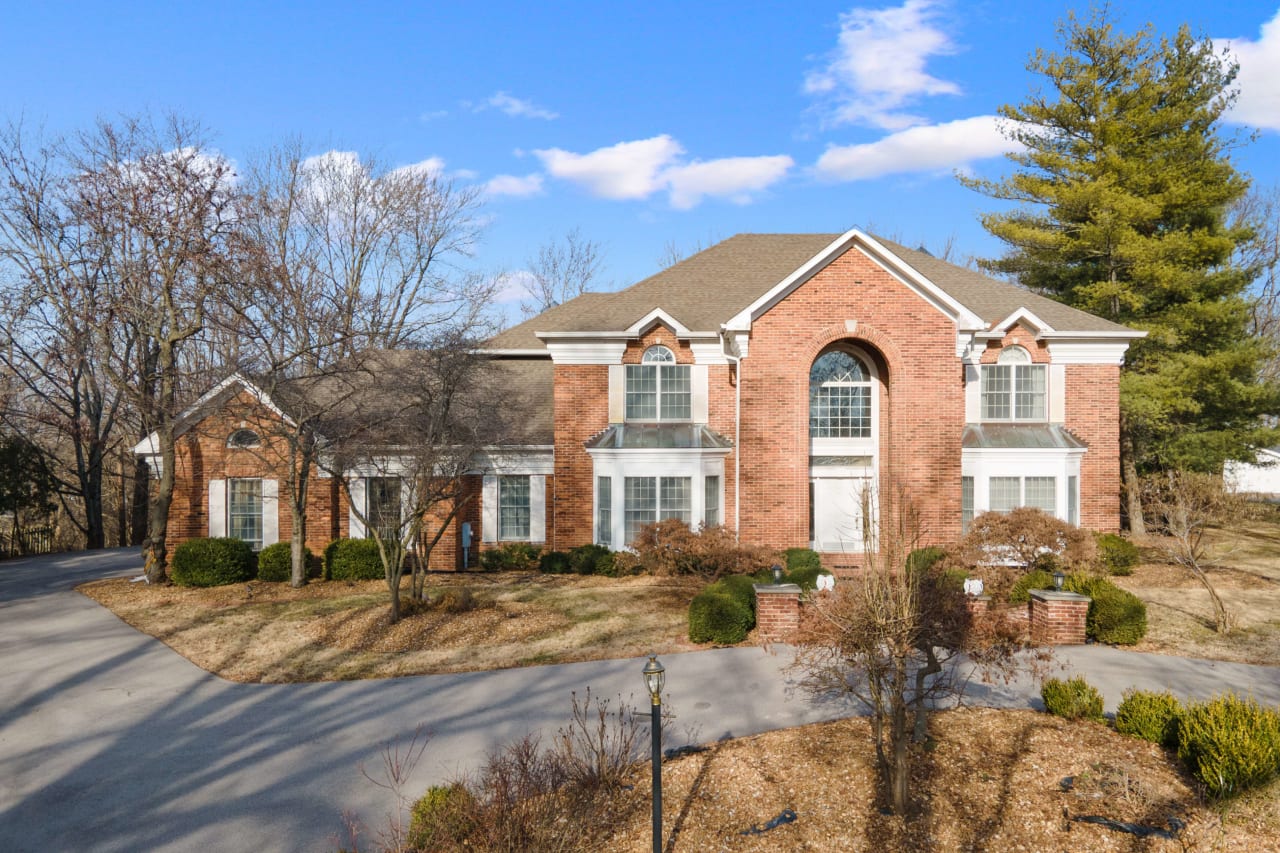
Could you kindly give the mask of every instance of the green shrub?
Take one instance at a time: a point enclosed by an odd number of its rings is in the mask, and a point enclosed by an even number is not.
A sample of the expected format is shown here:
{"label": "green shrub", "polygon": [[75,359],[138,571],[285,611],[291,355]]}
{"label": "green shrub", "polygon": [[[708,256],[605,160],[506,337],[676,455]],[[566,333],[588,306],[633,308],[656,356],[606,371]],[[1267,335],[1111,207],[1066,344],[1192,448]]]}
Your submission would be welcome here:
{"label": "green shrub", "polygon": [[560,551],[548,551],[543,553],[539,559],[539,571],[545,574],[567,574],[572,570],[570,554]]}
{"label": "green shrub", "polygon": [[206,587],[223,585],[251,580],[255,577],[256,569],[255,559],[251,546],[242,540],[234,538],[197,538],[188,540],[178,545],[174,551],[170,571],[173,582],[179,586]]}
{"label": "green shrub", "polygon": [[1105,578],[1093,575],[1074,575],[1067,578],[1064,589],[1091,597],[1091,601],[1087,615],[1086,634],[1088,638],[1098,642],[1116,645],[1134,645],[1144,637],[1147,629],[1146,604],[1135,595],[1118,587]]}
{"label": "green shrub", "polygon": [[325,550],[325,576],[332,580],[376,580],[385,578],[385,572],[376,541],[372,539],[339,539],[330,543]]}
{"label": "green shrub", "polygon": [[706,588],[693,598],[688,611],[689,628],[689,638],[692,642],[725,645],[735,644],[743,641],[755,623],[751,611],[731,594],[721,589]]}
{"label": "green shrub", "polygon": [[480,567],[486,571],[531,571],[540,568],[539,557],[541,549],[536,546],[525,543],[507,543],[499,547],[483,551],[480,555]]}
{"label": "green shrub", "polygon": [[820,557],[818,553],[808,548],[791,548],[784,551],[785,567],[788,573],[804,570],[821,570],[821,565]]}
{"label": "green shrub", "polygon": [[746,608],[753,616],[753,624],[749,627],[754,627],[755,599],[754,585],[758,582],[754,577],[741,575],[727,575],[706,588],[723,592],[731,596]]}
{"label": "green shrub", "polygon": [[576,574],[583,575],[605,575],[612,576],[615,570],[612,552],[607,547],[596,544],[588,544],[573,548],[569,553],[570,570]]}
{"label": "green shrub", "polygon": [[[258,554],[258,563],[257,576],[258,580],[273,582],[286,582],[292,579],[292,542],[284,541],[266,547]],[[304,547],[303,553],[304,565],[309,568],[313,558],[310,550]]]}
{"label": "green shrub", "polygon": [[1009,594],[1009,603],[1024,604],[1030,600],[1030,589],[1054,589],[1054,584],[1052,574],[1046,571],[1037,569],[1024,573],[1013,585]]}
{"label": "green shrub", "polygon": [[410,847],[417,850],[431,850],[465,844],[473,828],[477,803],[473,794],[461,782],[445,786],[433,786],[412,805],[407,840]]}
{"label": "green shrub", "polygon": [[1169,692],[1142,691],[1130,689],[1126,691],[1117,709],[1114,722],[1116,731],[1168,747],[1176,746],[1177,721],[1182,709],[1178,700]]}
{"label": "green shrub", "polygon": [[1139,548],[1128,540],[1114,533],[1103,533],[1096,536],[1097,548],[1101,562],[1111,575],[1122,576],[1131,575],[1140,558]]}
{"label": "green shrub", "polygon": [[1042,685],[1041,696],[1048,713],[1071,720],[1080,719],[1103,720],[1103,700],[1101,694],[1081,676],[1075,676],[1068,680],[1054,678],[1046,679]]}
{"label": "green shrub", "polygon": [[1254,700],[1226,694],[1204,702],[1189,704],[1177,720],[1178,757],[1189,771],[1206,786],[1210,795],[1216,798],[1226,798],[1266,783],[1280,774],[1280,710],[1262,707]]}
{"label": "green shrub", "polygon": [[906,566],[909,571],[927,571],[947,556],[947,551],[943,548],[935,546],[915,549],[907,556]]}

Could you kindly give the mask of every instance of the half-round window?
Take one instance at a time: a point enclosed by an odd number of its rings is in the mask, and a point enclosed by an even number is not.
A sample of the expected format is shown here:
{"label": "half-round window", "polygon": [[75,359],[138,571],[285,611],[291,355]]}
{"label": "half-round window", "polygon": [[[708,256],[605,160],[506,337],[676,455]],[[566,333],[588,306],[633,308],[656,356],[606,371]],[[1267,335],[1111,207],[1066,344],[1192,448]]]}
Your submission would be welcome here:
{"label": "half-round window", "polygon": [[648,348],[644,353],[642,357],[642,363],[661,363],[674,364],[676,360],[673,352],[665,346],[659,345],[655,345]]}
{"label": "half-round window", "polygon": [[866,438],[871,436],[871,375],[865,364],[855,356],[843,350],[832,350],[820,356],[814,363],[810,372],[810,436],[814,438]]}
{"label": "half-round window", "polygon": [[259,447],[261,443],[258,434],[252,430],[248,429],[238,429],[230,435],[227,442],[227,446],[233,448],[250,448]]}

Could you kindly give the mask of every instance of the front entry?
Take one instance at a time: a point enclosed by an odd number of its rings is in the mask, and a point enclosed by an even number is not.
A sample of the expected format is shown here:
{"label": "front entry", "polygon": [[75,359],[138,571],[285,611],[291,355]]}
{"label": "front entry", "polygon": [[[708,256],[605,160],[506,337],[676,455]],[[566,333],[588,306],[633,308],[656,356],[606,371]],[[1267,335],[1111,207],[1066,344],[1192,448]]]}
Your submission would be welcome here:
{"label": "front entry", "polygon": [[849,552],[862,552],[864,548],[864,493],[868,499],[872,498],[872,478],[868,476],[814,476],[811,480],[811,546],[813,550],[826,553]]}

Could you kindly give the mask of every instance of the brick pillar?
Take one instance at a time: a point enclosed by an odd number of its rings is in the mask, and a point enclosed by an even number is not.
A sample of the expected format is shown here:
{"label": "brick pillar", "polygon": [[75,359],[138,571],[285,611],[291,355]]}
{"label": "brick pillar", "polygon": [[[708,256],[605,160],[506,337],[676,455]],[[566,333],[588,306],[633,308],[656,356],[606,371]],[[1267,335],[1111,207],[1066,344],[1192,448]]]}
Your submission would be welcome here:
{"label": "brick pillar", "polygon": [[1086,618],[1091,598],[1075,593],[1052,590],[1030,590],[1031,636],[1035,642],[1048,645],[1083,644],[1086,640]]}
{"label": "brick pillar", "polygon": [[756,630],[758,639],[782,642],[791,642],[799,626],[801,601],[801,590],[797,584],[754,584],[756,599]]}

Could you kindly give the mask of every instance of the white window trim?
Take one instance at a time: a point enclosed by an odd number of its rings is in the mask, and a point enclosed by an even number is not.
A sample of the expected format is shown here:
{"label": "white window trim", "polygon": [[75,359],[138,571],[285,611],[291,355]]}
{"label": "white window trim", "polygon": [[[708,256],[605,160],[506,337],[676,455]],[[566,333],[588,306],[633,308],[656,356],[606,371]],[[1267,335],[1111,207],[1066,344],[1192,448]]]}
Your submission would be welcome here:
{"label": "white window trim", "polygon": [[[695,404],[698,389],[694,374],[700,372],[705,379],[705,368],[701,371],[693,371],[693,365],[679,363],[673,350],[662,344],[655,344],[646,349],[639,364],[623,365],[623,380],[622,413],[626,422],[643,423],[684,423],[697,422],[698,408]],[[628,375],[632,369],[653,367],[655,379],[655,416],[651,418],[630,418],[626,412],[626,399],[628,392]],[[663,383],[662,374],[665,367],[676,368],[683,371],[689,386],[689,417],[668,417],[663,412]],[[650,360],[649,355],[660,350],[671,360],[655,358]]]}
{"label": "white window trim", "polygon": [[[872,470],[878,470],[878,454],[881,396],[881,382],[875,362],[866,350],[854,345],[842,344],[831,349],[842,349],[855,356],[862,364],[869,375],[870,397],[870,436],[858,438],[808,437],[811,456],[870,456]],[[808,385],[806,381],[806,434],[808,430]]]}
{"label": "white window trim", "polygon": [[242,478],[214,479],[208,482],[208,536],[218,538],[227,537],[229,529],[228,479],[259,479],[262,484],[261,506],[262,518],[262,548],[279,542],[279,479],[246,477]]}
{"label": "white window trim", "polygon": [[[494,545],[499,542],[526,541],[536,544],[546,543],[546,478],[545,474],[516,470],[503,470],[483,474],[481,488],[481,542]],[[499,476],[528,476],[530,483],[530,538],[526,540],[500,540],[499,535]]]}

